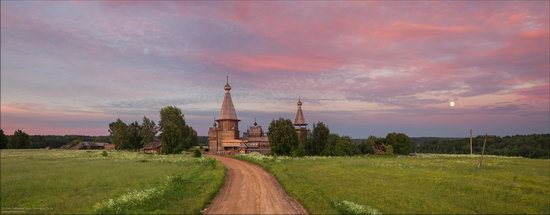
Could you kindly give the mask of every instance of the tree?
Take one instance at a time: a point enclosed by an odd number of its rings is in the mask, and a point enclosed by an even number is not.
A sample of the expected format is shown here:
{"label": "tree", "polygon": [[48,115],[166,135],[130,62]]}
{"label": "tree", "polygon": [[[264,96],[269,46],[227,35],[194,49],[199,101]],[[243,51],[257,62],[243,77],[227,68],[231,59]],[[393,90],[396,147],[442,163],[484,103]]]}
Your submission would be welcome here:
{"label": "tree", "polygon": [[301,157],[307,155],[306,146],[311,145],[311,138],[309,132],[305,132],[307,133],[300,135],[299,136],[297,132],[298,142],[298,144],[293,147],[291,151],[291,156],[296,157]]}
{"label": "tree", "polygon": [[350,156],[358,154],[360,152],[357,146],[349,136],[343,136],[338,138],[336,144],[335,148],[334,155],[339,156]]}
{"label": "tree", "polygon": [[383,154],[388,155],[392,155],[394,154],[394,150],[392,146],[393,145],[386,145],[385,148],[385,153]]}
{"label": "tree", "polygon": [[128,135],[128,127],[122,120],[118,119],[116,121],[109,124],[109,130],[112,143],[115,145],[116,149],[120,149],[124,150],[127,149],[131,149],[129,142]]}
{"label": "tree", "polygon": [[351,156],[360,153],[360,151],[358,147],[349,136],[344,136],[340,137],[339,135],[335,134],[329,134],[327,139],[327,143],[321,153],[321,155],[328,156]]}
{"label": "tree", "polygon": [[142,144],[141,146],[142,140],[141,131],[141,127],[137,121],[136,121],[128,125],[128,149],[138,149],[142,148]]}
{"label": "tree", "polygon": [[144,146],[147,144],[148,144],[153,141],[155,136],[156,136],[158,130],[157,129],[155,122],[151,120],[144,116],[143,119],[143,121],[141,127],[141,133],[140,135],[142,139],[141,141],[141,145]]}
{"label": "tree", "polygon": [[272,120],[269,127],[268,137],[270,144],[272,153],[276,155],[290,155],[293,148],[298,146],[298,138],[295,130],[291,120],[282,118],[277,119],[279,120]]}
{"label": "tree", "polygon": [[306,140],[305,150],[308,155],[320,155],[323,150],[327,142],[330,131],[328,127],[322,122],[318,122],[314,124],[313,125],[313,130],[311,136],[307,142]]}
{"label": "tree", "polygon": [[336,149],[336,147],[339,137],[340,139],[339,135],[335,134],[329,134],[326,139],[326,143],[323,149],[323,151],[321,151],[320,155],[327,156],[337,156]]}
{"label": "tree", "polygon": [[9,141],[6,135],[5,135],[3,130],[1,128],[0,130],[0,149],[6,149],[8,145],[8,141]]}
{"label": "tree", "polygon": [[393,133],[388,133],[385,139],[386,140],[386,144],[391,145],[392,145],[394,154],[410,154],[414,143],[406,134],[402,133],[398,133],[392,132]]}
{"label": "tree", "polygon": [[20,130],[16,130],[13,135],[10,139],[8,146],[10,148],[19,149],[23,149],[30,148],[30,139],[29,135],[24,132]]}
{"label": "tree", "polygon": [[184,143],[182,146],[182,150],[186,150],[194,146],[198,145],[198,136],[196,131],[190,126],[185,126],[184,134],[185,140],[184,138]]}
{"label": "tree", "polygon": [[197,143],[198,138],[196,132],[189,126],[187,126],[182,113],[180,109],[174,106],[168,106],[161,109],[160,114],[161,119],[159,123],[161,134],[160,134],[162,149],[161,148],[163,154],[168,154],[179,153],[190,148]]}
{"label": "tree", "polygon": [[305,155],[306,155],[305,146],[305,145],[308,141],[308,139],[306,138],[298,138],[300,139],[298,145],[292,149],[291,154],[291,156],[296,157],[301,157]]}
{"label": "tree", "polygon": [[362,154],[374,154],[374,146],[378,143],[382,143],[382,140],[379,140],[381,139],[374,136],[369,136],[367,139],[362,141],[359,146],[359,149]]}

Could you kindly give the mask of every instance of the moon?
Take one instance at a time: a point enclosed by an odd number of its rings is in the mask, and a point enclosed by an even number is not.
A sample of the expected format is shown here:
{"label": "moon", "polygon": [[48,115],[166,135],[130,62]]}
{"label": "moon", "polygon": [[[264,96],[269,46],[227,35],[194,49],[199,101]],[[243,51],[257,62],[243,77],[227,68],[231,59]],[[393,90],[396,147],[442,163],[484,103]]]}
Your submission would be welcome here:
{"label": "moon", "polygon": [[454,107],[455,106],[455,102],[454,101],[450,101],[449,104],[450,107]]}

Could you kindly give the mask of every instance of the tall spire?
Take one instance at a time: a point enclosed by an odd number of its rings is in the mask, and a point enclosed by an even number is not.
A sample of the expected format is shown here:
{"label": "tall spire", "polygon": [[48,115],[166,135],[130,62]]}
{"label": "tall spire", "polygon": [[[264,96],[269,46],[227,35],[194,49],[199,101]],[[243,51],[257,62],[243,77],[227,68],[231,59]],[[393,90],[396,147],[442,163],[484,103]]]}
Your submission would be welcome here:
{"label": "tall spire", "polygon": [[294,122],[294,125],[297,126],[307,126],[307,124],[303,115],[303,113],[301,108],[302,104],[301,99],[299,96],[299,101],[297,103],[298,108]]}
{"label": "tall spire", "polygon": [[234,120],[238,120],[237,116],[232,100],[230,92],[231,88],[231,87],[228,82],[228,77],[227,75],[226,84],[224,87],[225,93],[224,98],[222,104],[221,110],[219,115],[218,120],[223,120],[227,119]]}
{"label": "tall spire", "polygon": [[226,76],[226,86],[225,84],[224,89],[226,94],[230,92],[229,91],[231,90],[231,87],[228,82],[228,76]]}

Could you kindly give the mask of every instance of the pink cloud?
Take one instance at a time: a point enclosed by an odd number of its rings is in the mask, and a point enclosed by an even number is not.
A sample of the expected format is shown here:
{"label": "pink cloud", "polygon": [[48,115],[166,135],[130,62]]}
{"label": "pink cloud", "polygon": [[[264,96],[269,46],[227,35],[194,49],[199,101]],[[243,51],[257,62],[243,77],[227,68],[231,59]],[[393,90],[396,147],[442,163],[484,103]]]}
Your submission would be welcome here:
{"label": "pink cloud", "polygon": [[390,24],[388,28],[384,30],[385,34],[379,35],[383,37],[390,36],[388,37],[411,38],[417,38],[430,39],[431,37],[444,36],[449,36],[450,34],[463,33],[471,32],[475,30],[475,27],[469,26],[441,26],[426,24],[406,22],[407,21],[398,21]]}
{"label": "pink cloud", "polygon": [[542,106],[544,106],[544,104],[548,104],[550,100],[549,95],[550,97],[550,91],[549,93],[550,86],[547,82],[546,84],[536,86],[524,89],[515,90],[514,94],[515,93],[522,96],[522,100],[526,100],[529,102],[534,102],[538,103]]}
{"label": "pink cloud", "polygon": [[530,39],[540,39],[544,41],[544,39],[547,39],[549,35],[549,33],[548,29],[537,29],[535,30],[530,30],[522,32],[521,35],[523,38]]}
{"label": "pink cloud", "polygon": [[338,65],[333,59],[320,56],[309,56],[307,55],[291,56],[284,54],[275,55],[273,54],[264,54],[266,55],[259,54],[253,55],[231,54],[224,55],[215,57],[216,61],[229,66],[237,70],[250,72],[259,71],[271,71],[275,70],[279,71],[298,72],[317,72],[329,69],[332,69]]}
{"label": "pink cloud", "polygon": [[508,22],[511,24],[517,23],[523,20],[525,16],[524,14],[520,13],[515,13],[511,15],[508,18]]}

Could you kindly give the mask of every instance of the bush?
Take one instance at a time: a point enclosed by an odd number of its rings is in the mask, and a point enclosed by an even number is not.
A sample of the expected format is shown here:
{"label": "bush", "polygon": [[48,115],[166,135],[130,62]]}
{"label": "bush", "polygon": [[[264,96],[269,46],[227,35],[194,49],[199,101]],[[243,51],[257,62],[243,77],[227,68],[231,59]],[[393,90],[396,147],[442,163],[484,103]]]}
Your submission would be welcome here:
{"label": "bush", "polygon": [[373,215],[377,215],[382,213],[378,211],[378,210],[369,206],[358,204],[353,202],[347,201],[343,201],[334,203],[335,208],[342,214],[358,214]]}
{"label": "bush", "polygon": [[294,157],[302,157],[306,154],[305,149],[304,143],[300,142],[302,143],[299,143],[297,147],[294,148],[291,152],[291,156]]}
{"label": "bush", "polygon": [[374,148],[375,144],[383,142],[381,139],[373,136],[369,136],[368,139],[362,141],[359,146],[359,149],[362,154],[374,154]]}
{"label": "bush", "polygon": [[115,199],[109,199],[99,203],[97,203],[93,206],[96,214],[127,214],[134,209],[158,199],[160,199],[167,189],[164,187],[157,187],[143,190],[134,190],[119,197]]}
{"label": "bush", "polygon": [[202,155],[202,151],[201,153],[200,149],[196,148],[193,150],[193,156],[196,157],[201,157]]}
{"label": "bush", "polygon": [[393,155],[394,153],[393,146],[391,145],[386,145],[385,148],[385,153],[383,154],[388,155]]}
{"label": "bush", "polygon": [[105,151],[102,151],[101,155],[104,157],[107,157],[108,155],[109,154]]}

